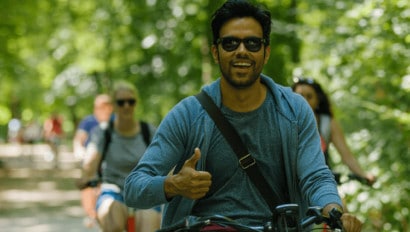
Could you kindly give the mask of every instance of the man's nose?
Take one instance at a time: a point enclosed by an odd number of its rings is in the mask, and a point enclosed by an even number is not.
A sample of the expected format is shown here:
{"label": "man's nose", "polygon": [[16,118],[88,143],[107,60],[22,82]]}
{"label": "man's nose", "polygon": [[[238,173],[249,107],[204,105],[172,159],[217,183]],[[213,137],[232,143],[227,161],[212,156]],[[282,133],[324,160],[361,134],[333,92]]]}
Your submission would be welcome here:
{"label": "man's nose", "polygon": [[237,47],[237,51],[243,52],[247,52],[248,51],[246,47],[245,46],[244,42],[242,41],[241,41],[238,48]]}

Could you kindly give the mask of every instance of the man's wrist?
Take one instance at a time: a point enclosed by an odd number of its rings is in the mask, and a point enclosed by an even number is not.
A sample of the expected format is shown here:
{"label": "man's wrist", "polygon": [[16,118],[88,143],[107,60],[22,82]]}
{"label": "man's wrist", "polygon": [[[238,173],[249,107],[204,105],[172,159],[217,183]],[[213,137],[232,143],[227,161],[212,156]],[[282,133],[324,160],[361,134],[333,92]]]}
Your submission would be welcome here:
{"label": "man's wrist", "polygon": [[168,200],[172,199],[176,194],[175,190],[173,186],[172,181],[173,176],[172,175],[168,175],[170,176],[167,176],[164,182],[164,188],[165,196],[167,199]]}
{"label": "man's wrist", "polygon": [[323,208],[322,213],[322,215],[326,217],[329,217],[329,213],[332,209],[336,209],[338,211],[342,214],[343,214],[343,210],[342,206],[341,206],[338,204],[332,203],[327,205]]}

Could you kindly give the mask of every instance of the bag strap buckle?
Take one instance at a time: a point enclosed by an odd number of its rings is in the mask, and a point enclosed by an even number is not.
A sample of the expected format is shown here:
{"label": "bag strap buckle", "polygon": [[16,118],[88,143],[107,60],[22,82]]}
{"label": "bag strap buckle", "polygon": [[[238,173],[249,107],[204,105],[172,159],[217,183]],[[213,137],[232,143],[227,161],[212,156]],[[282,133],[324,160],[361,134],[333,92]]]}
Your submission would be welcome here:
{"label": "bag strap buckle", "polygon": [[244,156],[239,159],[239,161],[241,168],[245,170],[252,166],[256,164],[256,162],[254,158],[249,154],[248,154]]}

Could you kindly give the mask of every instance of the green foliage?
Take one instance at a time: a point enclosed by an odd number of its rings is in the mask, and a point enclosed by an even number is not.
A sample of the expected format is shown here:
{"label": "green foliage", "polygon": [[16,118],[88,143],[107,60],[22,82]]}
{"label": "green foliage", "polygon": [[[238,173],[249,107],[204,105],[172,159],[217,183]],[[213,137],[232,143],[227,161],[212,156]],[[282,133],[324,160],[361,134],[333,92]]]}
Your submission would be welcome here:
{"label": "green foliage", "polygon": [[[78,0],[38,1],[22,1],[2,0],[0,15],[0,127],[4,128],[10,117],[16,117],[28,121],[33,118],[42,121],[54,110],[64,115],[69,138],[78,120],[89,113],[94,94],[101,92],[110,92],[113,80],[126,78],[138,87],[141,99],[137,115],[157,125],[173,105],[183,98],[199,91],[202,86],[220,76],[210,54],[211,35],[209,23],[212,12],[222,4],[223,0],[147,0],[143,1],[123,0],[84,1]],[[378,181],[374,188],[355,187],[346,198],[351,209],[366,221],[365,231],[408,231],[410,196],[410,185],[407,180],[410,170],[406,165],[410,162],[410,79],[409,56],[410,33],[408,0],[376,0],[354,1],[311,0],[305,1],[288,0],[276,1],[260,0],[272,13],[271,58],[263,71],[280,84],[289,84],[293,75],[307,75],[318,79],[331,95],[337,118],[341,121],[351,148],[364,168],[378,176]]]}

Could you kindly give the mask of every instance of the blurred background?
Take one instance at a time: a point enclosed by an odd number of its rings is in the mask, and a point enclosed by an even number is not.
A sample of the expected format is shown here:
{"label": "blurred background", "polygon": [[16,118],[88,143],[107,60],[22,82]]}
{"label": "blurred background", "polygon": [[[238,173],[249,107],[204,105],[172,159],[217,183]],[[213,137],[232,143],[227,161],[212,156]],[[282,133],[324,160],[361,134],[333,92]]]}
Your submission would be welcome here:
{"label": "blurred background", "polygon": [[[1,0],[0,5],[0,216],[0,228],[15,228],[22,221],[13,219],[22,214],[52,213],[59,201],[53,205],[21,203],[22,194],[13,198],[15,191],[39,191],[44,194],[63,193],[65,201],[59,212],[65,212],[65,219],[81,224],[81,210],[78,195],[71,180],[78,176],[78,162],[72,154],[72,137],[78,122],[86,115],[92,113],[93,98],[98,93],[109,91],[115,79],[126,79],[134,83],[139,90],[138,117],[157,125],[173,105],[186,96],[197,93],[203,85],[217,78],[220,72],[212,60],[209,49],[211,42],[210,19],[212,12],[223,3],[219,0],[58,0],[28,1]],[[371,188],[352,181],[340,187],[345,191],[348,209],[365,222],[365,231],[410,231],[410,179],[410,40],[410,10],[408,0],[360,0],[345,1],[323,0],[257,0],[272,12],[271,58],[263,71],[278,83],[288,86],[292,84],[292,77],[301,75],[317,79],[331,97],[336,116],[340,121],[346,134],[349,145],[364,169],[376,175],[379,181]],[[53,115],[58,115],[63,131],[58,170],[52,164],[56,159],[45,144],[42,131],[45,123]],[[35,231],[58,231],[46,226]],[[29,212],[22,210],[26,206],[36,209]],[[335,168],[345,173],[349,171],[340,166]],[[41,223],[34,216],[32,225]]]}

